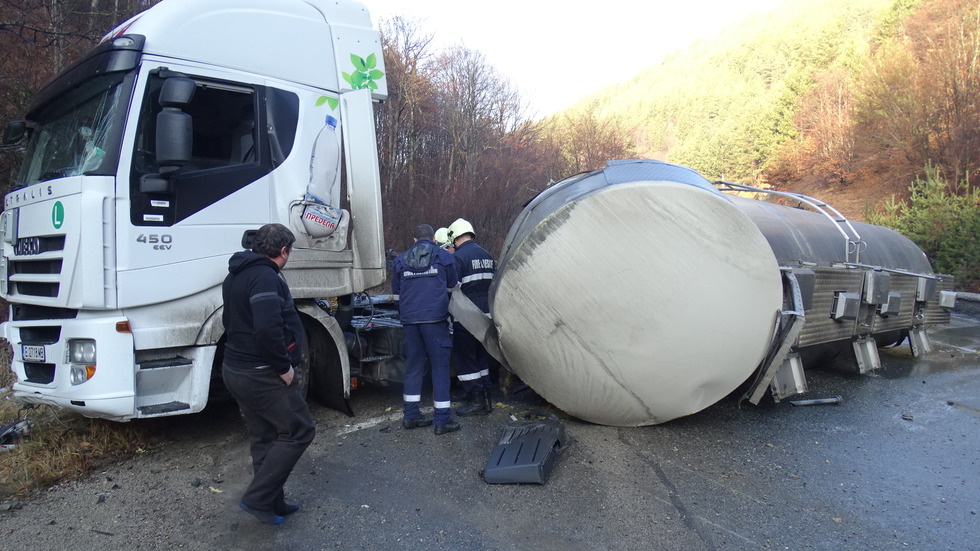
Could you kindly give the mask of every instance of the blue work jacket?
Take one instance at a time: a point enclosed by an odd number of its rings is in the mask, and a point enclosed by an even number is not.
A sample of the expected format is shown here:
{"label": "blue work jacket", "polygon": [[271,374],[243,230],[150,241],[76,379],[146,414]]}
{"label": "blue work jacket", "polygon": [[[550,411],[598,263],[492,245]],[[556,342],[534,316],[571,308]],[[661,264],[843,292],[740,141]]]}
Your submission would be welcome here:
{"label": "blue work jacket", "polygon": [[449,252],[442,249],[430,240],[420,239],[409,249],[397,257],[392,265],[393,274],[392,291],[399,299],[399,308],[401,323],[408,324],[437,322],[448,319],[449,296],[448,291],[457,285],[458,279],[453,257]]}

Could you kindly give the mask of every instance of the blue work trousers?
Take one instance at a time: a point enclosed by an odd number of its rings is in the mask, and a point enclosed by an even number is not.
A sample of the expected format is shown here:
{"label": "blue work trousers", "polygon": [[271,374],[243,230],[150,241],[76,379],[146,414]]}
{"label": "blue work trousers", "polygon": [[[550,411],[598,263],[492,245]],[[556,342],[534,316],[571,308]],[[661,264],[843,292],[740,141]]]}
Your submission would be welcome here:
{"label": "blue work trousers", "polygon": [[471,396],[473,392],[492,389],[489,375],[489,356],[481,343],[459,323],[453,323],[453,340],[452,353],[453,369],[464,391]]}
{"label": "blue work trousers", "polygon": [[409,324],[404,325],[404,340],[407,362],[404,380],[404,419],[409,420],[418,418],[420,414],[421,391],[427,357],[431,368],[434,409],[434,424],[439,425],[445,424],[451,421],[450,374],[450,358],[452,345],[448,325],[445,321],[431,323]]}

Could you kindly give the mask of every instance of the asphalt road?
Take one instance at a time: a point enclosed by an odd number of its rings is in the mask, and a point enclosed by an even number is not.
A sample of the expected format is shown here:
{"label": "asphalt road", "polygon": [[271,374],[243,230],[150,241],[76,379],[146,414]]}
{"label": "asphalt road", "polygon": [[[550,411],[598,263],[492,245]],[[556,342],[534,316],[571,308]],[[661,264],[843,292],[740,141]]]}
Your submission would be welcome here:
{"label": "asphalt road", "polygon": [[809,398],[842,396],[841,405],[795,407],[787,403],[740,407],[731,397],[697,414],[653,427],[619,428],[586,424],[556,412],[565,424],[569,444],[544,485],[490,485],[479,476],[511,415],[519,418],[548,406],[531,393],[503,403],[488,417],[462,419],[462,431],[437,437],[429,429],[403,430],[400,426],[400,394],[397,390],[361,389],[353,397],[354,418],[315,406],[319,434],[287,485],[287,494],[303,508],[278,527],[262,526],[235,506],[250,476],[247,445],[237,411],[228,405],[213,407],[202,414],[144,423],[157,442],[146,454],[105,467],[82,480],[61,484],[0,517],[0,547],[5,550],[251,549],[561,550],[594,549],[980,549],[980,322],[956,315],[951,325],[931,331],[934,353],[913,359],[905,346],[882,352],[883,369],[863,376],[808,370]]}

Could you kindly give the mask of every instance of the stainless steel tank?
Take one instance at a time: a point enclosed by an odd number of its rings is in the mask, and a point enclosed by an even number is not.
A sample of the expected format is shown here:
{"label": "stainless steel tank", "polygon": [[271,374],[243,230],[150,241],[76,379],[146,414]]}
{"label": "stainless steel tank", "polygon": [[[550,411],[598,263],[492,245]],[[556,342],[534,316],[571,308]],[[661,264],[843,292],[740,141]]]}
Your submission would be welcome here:
{"label": "stainless steel tank", "polygon": [[[655,424],[699,411],[729,394],[754,374],[772,349],[786,309],[784,272],[795,270],[812,283],[807,290],[809,305],[822,307],[837,278],[847,275],[863,287],[868,270],[846,265],[848,250],[881,267],[932,273],[927,258],[912,242],[890,230],[865,224],[856,225],[865,241],[848,245],[834,219],[811,212],[723,193],[693,170],[654,160],[612,161],[603,169],[572,177],[549,188],[528,204],[514,223],[504,243],[490,297],[497,352],[508,367],[545,399],[568,413],[594,423],[623,426]],[[831,327],[829,338],[820,326],[816,340],[850,340],[857,322],[845,319],[850,328]]]}

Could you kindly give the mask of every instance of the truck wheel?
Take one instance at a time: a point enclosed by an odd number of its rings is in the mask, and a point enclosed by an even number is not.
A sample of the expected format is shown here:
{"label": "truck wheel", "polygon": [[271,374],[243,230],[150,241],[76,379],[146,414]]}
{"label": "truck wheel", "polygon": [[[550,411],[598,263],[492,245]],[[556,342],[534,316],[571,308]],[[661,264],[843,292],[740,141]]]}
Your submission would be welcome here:
{"label": "truck wheel", "polygon": [[353,412],[347,399],[344,395],[344,376],[340,357],[333,340],[327,332],[316,323],[309,322],[305,324],[309,346],[309,363],[311,379],[311,387],[314,397],[325,406],[352,416]]}
{"label": "truck wheel", "polygon": [[311,352],[309,346],[310,340],[306,330],[304,330],[301,343],[305,352],[300,365],[294,367],[294,379],[292,384],[297,386],[302,396],[308,401],[308,393],[311,377]]}

